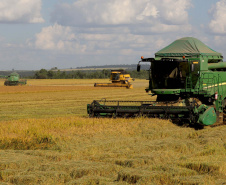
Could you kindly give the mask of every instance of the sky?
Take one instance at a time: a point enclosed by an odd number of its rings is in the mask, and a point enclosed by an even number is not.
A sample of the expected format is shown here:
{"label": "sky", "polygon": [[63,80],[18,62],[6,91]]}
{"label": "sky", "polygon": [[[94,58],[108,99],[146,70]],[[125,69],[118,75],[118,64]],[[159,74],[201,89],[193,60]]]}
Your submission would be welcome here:
{"label": "sky", "polygon": [[154,57],[155,53],[175,40],[184,37],[194,37],[200,40],[216,51],[221,53],[226,59],[226,0],[69,0],[65,1],[61,0],[0,0],[0,70],[29,70],[50,69],[54,67],[61,69],[90,66],[128,64],[136,64],[140,60],[140,56],[149,57]]}

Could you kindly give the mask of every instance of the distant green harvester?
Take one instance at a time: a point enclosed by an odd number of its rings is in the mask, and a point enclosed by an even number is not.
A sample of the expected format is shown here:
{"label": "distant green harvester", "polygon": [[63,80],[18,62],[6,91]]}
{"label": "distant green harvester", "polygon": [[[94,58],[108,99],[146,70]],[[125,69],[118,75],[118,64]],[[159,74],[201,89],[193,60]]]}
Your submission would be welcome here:
{"label": "distant green harvester", "polygon": [[4,83],[5,86],[14,86],[21,85],[25,85],[27,84],[27,80],[20,80],[20,77],[18,73],[14,72],[12,73],[8,76],[0,75],[0,77],[2,77],[6,78],[5,82]]}

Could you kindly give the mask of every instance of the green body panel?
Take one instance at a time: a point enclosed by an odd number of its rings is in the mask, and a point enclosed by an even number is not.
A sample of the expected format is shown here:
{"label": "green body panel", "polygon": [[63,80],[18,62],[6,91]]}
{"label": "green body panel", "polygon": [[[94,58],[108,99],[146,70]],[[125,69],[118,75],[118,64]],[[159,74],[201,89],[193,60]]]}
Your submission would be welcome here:
{"label": "green body panel", "polygon": [[208,69],[210,70],[214,70],[217,69],[215,70],[225,68],[226,70],[226,62],[219,62],[217,63],[208,63]]}
{"label": "green body panel", "polygon": [[216,71],[216,72],[209,71],[211,72],[202,72],[199,77],[198,80],[193,89],[195,94],[204,94],[207,96],[211,96],[217,92],[218,94],[224,97],[225,97],[226,87],[226,75],[224,71],[220,72]]}
{"label": "green body panel", "polygon": [[19,81],[19,74],[17,73],[12,73],[8,76],[7,80],[12,82],[15,81]]}

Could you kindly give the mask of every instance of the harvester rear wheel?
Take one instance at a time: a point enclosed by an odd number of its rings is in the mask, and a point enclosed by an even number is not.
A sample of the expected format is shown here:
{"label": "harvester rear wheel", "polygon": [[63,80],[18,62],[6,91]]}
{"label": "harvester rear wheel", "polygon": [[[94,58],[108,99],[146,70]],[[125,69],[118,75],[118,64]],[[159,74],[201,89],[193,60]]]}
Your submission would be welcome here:
{"label": "harvester rear wheel", "polygon": [[4,84],[6,86],[10,85],[9,84],[8,81],[5,81]]}

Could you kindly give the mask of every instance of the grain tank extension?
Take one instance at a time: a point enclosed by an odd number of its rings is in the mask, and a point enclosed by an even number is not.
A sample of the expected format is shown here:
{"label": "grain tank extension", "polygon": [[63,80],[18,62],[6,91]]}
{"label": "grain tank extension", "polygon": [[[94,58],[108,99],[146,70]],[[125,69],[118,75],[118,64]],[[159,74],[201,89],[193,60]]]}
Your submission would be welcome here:
{"label": "grain tank extension", "polygon": [[88,114],[92,117],[129,117],[140,116],[155,117],[165,119],[169,119],[177,121],[187,121],[191,124],[208,125],[226,124],[226,62],[223,62],[222,54],[213,50],[197,39],[190,37],[185,37],[175,41],[155,54],[155,58],[147,58],[141,57],[136,70],[140,71],[142,61],[150,63],[149,78],[149,87],[145,90],[152,96],[157,96],[156,101],[131,101],[127,102],[119,101],[95,100],[90,104],[87,105]]}

